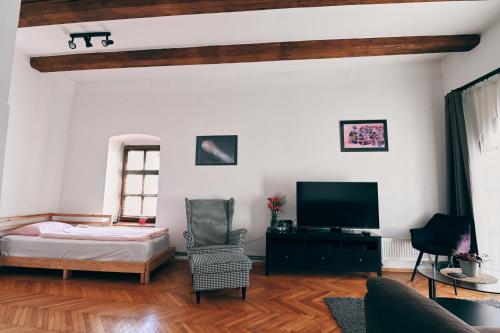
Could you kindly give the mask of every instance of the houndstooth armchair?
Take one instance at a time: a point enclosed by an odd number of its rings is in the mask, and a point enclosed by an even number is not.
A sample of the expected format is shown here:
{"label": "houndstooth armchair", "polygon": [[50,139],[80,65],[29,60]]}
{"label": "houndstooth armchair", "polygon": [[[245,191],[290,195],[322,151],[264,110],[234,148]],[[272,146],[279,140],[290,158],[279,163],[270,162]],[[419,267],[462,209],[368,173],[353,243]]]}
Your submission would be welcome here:
{"label": "houndstooth armchair", "polygon": [[232,222],[234,211],[234,199],[225,200],[219,199],[206,199],[190,200],[186,198],[187,230],[183,235],[187,243],[187,252],[188,256],[195,254],[229,252],[236,252],[243,253],[243,243],[244,237],[247,231],[244,229],[232,230]]}

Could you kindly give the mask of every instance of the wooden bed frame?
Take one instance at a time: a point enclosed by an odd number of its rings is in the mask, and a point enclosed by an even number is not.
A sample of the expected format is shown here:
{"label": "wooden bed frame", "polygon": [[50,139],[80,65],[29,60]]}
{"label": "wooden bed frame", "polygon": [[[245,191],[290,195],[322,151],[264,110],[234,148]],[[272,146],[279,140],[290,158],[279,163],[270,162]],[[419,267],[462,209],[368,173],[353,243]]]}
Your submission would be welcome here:
{"label": "wooden bed frame", "polygon": [[[65,280],[71,278],[71,272],[75,270],[107,272],[136,273],[140,273],[140,282],[143,284],[148,284],[150,280],[150,273],[156,268],[168,260],[173,260],[175,253],[175,247],[169,247],[167,250],[145,262],[97,261],[70,259],[40,258],[34,257],[22,257],[0,256],[0,265],[14,267],[40,268],[49,269],[61,269]],[[12,230],[22,226],[44,221],[50,221],[61,222],[71,224],[82,224],[100,226],[112,226],[112,215],[88,214],[78,214],[49,213],[41,214],[0,218],[0,237],[6,235]]]}

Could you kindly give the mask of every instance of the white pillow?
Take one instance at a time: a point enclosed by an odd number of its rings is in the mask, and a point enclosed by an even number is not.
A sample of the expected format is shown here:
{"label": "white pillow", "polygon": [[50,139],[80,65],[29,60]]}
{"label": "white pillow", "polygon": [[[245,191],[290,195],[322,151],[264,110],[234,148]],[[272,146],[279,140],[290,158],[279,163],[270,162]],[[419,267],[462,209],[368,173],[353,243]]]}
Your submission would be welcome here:
{"label": "white pillow", "polygon": [[38,236],[39,236],[42,231],[45,232],[60,232],[69,227],[72,227],[72,225],[65,223],[49,221],[44,222],[40,222],[31,224],[17,228],[8,233],[11,235]]}

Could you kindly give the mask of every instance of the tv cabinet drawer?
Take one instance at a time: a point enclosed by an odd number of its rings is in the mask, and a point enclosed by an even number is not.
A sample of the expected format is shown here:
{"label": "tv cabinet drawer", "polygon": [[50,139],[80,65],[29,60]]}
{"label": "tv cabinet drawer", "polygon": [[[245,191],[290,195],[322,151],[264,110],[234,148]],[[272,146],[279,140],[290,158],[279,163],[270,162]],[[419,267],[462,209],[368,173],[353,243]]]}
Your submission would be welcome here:
{"label": "tv cabinet drawer", "polygon": [[380,263],[376,261],[380,261],[378,253],[374,252],[375,253],[365,252],[350,252],[344,251],[341,255],[341,262],[342,266],[347,267],[370,267],[375,266]]}
{"label": "tv cabinet drawer", "polygon": [[305,255],[306,255],[308,267],[315,268],[313,267],[322,268],[334,267],[339,265],[339,261],[335,255],[323,254],[319,253],[307,253],[306,251]]}
{"label": "tv cabinet drawer", "polygon": [[304,259],[302,255],[298,253],[286,253],[284,252],[280,253],[271,253],[267,259],[271,264],[279,266],[289,266],[302,265],[300,264],[304,262]]}

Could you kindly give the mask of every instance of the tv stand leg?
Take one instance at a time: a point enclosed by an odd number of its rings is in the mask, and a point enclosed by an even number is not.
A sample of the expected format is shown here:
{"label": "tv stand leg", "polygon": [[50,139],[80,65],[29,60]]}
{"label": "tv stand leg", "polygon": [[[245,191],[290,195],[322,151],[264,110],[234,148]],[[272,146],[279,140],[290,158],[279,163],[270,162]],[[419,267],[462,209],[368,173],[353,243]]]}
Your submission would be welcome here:
{"label": "tv stand leg", "polygon": [[382,275],[382,269],[378,269],[380,270],[377,270],[377,277],[381,277]]}

